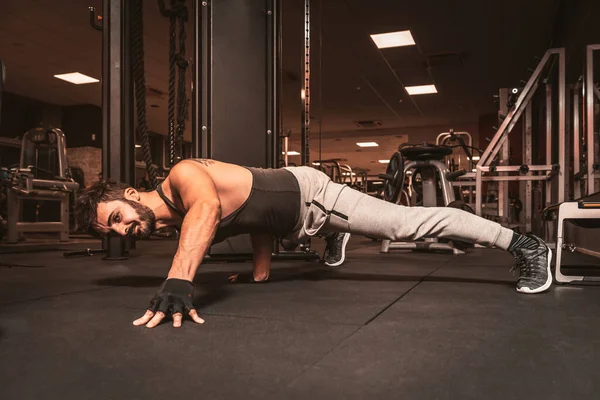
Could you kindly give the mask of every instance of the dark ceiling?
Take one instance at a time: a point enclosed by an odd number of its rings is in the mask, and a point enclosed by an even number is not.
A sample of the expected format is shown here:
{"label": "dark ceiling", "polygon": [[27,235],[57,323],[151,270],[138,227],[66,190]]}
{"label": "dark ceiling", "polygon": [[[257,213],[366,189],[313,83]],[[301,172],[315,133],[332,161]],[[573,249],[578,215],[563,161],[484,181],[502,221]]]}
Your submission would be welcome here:
{"label": "dark ceiling", "polygon": [[[451,129],[471,131],[476,137],[480,115],[495,113],[496,109],[493,99],[499,88],[519,85],[519,81],[528,78],[527,68],[535,66],[534,56],[541,56],[549,47],[567,45],[572,65],[579,63],[583,45],[600,41],[593,15],[597,15],[598,1],[538,0],[407,0],[312,0],[312,128],[313,142],[320,132],[327,140],[323,142],[323,157],[331,154],[348,159],[350,164],[370,168],[375,172],[384,166],[372,164],[373,160],[387,158],[400,141],[432,140],[438,133]],[[87,6],[101,7],[101,0],[20,0],[0,2],[0,53],[8,68],[7,91],[56,105],[101,104],[100,84],[76,86],[64,83],[52,77],[56,73],[77,71],[101,78],[101,34],[89,27]],[[304,0],[283,0],[283,56],[284,82],[282,103],[285,129],[292,129],[292,150],[298,144],[301,116],[300,89],[302,74]],[[146,74],[148,85],[164,93],[150,98],[147,102],[160,106],[148,110],[149,129],[163,134],[166,130],[168,21],[160,16],[154,0],[145,2],[145,31]],[[369,34],[410,29],[416,41],[416,46],[378,50],[370,38]],[[378,137],[385,145],[359,154],[349,145],[340,153],[338,138],[352,138],[353,142]],[[437,86],[439,94],[409,97],[403,86],[432,83]],[[377,129],[358,128],[356,121],[380,121]]]}

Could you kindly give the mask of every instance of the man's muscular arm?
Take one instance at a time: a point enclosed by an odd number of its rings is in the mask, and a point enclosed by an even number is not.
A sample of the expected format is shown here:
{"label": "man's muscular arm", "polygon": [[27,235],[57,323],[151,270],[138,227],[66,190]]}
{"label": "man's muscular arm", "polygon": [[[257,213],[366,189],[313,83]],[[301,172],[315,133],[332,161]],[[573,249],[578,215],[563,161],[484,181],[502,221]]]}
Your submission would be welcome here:
{"label": "man's muscular arm", "polygon": [[181,161],[172,171],[169,178],[173,191],[178,193],[187,211],[181,229],[178,249],[174,257],[168,277],[193,281],[196,272],[212,242],[220,221],[221,213],[220,202],[215,185],[210,176],[195,162]]}
{"label": "man's muscular arm", "polygon": [[199,317],[192,302],[193,292],[194,287],[192,282],[196,272],[206,252],[211,244],[220,220],[221,211],[219,198],[213,181],[200,166],[188,161],[182,161],[170,171],[169,181],[172,192],[179,195],[187,212],[182,225],[179,245],[166,281],[152,300],[148,309],[142,317],[134,321],[134,325],[146,325],[149,329],[156,326],[169,314],[173,316],[173,327],[181,327],[183,314],[187,313],[196,323],[204,323],[203,319]]}

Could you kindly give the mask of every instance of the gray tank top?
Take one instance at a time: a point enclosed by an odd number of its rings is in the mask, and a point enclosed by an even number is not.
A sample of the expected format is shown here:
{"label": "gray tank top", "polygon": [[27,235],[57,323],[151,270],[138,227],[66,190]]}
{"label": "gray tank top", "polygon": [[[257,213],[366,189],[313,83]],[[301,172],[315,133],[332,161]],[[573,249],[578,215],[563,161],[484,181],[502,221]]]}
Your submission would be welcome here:
{"label": "gray tank top", "polygon": [[[220,221],[213,243],[217,243],[235,235],[254,233],[267,233],[277,236],[284,236],[292,232],[298,221],[300,210],[300,190],[297,179],[292,173],[284,169],[266,169],[246,167],[251,172],[253,179],[251,191],[245,202],[231,214]],[[186,214],[177,208],[173,201],[164,194],[161,183],[156,189],[158,194],[169,207],[183,218]]]}

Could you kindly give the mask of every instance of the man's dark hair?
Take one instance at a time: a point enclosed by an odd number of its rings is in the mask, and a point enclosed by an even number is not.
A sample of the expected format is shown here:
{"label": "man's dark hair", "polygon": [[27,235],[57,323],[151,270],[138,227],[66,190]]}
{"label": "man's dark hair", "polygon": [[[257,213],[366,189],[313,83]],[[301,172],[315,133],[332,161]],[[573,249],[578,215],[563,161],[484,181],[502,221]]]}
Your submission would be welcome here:
{"label": "man's dark hair", "polygon": [[95,233],[94,225],[97,220],[97,208],[100,203],[118,200],[125,200],[124,192],[130,185],[109,180],[101,180],[79,193],[75,205],[75,212],[78,226],[80,230],[91,233]]}

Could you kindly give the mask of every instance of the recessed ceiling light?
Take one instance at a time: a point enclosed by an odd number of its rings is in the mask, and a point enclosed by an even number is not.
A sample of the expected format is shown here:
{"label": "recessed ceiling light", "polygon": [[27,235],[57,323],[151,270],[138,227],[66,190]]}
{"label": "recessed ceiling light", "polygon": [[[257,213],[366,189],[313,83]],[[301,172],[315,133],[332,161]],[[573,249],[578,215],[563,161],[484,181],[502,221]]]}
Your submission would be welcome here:
{"label": "recessed ceiling light", "polygon": [[388,164],[389,162],[389,160],[385,159],[387,160],[378,160],[378,162],[384,164]]}
{"label": "recessed ceiling light", "polygon": [[83,84],[94,83],[99,82],[99,80],[85,75],[77,72],[73,72],[75,73],[71,73],[55,75],[53,76],[57,78],[74,84]]}
{"label": "recessed ceiling light", "polygon": [[472,159],[474,161],[478,161],[480,160],[480,156],[473,156]]}
{"label": "recessed ceiling light", "polygon": [[415,42],[409,29],[404,31],[401,31],[370,35],[372,39],[376,45],[379,49],[404,46],[415,45]]}
{"label": "recessed ceiling light", "polygon": [[437,89],[436,89],[435,85],[422,85],[418,86],[410,86],[406,87],[406,91],[407,91],[409,95],[413,95],[432,94],[437,93]]}
{"label": "recessed ceiling light", "polygon": [[[292,156],[295,155],[300,155],[300,153],[296,151],[288,151],[287,154],[288,155]],[[282,154],[285,154],[285,152],[282,152]]]}
{"label": "recessed ceiling light", "polygon": [[378,147],[379,145],[375,142],[359,142],[356,144],[360,147]]}
{"label": "recessed ceiling light", "polygon": [[135,148],[140,148],[143,147],[139,144],[135,144]]}

